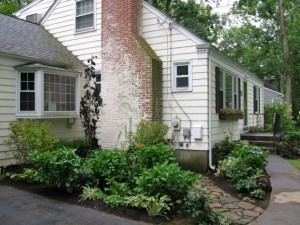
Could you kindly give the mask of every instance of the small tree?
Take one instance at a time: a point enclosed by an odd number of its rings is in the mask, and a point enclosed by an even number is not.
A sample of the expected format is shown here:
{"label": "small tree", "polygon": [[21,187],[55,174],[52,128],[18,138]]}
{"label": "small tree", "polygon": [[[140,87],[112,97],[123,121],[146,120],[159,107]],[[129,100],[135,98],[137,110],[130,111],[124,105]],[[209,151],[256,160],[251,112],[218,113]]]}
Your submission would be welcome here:
{"label": "small tree", "polygon": [[100,86],[96,86],[96,75],[94,66],[96,65],[93,59],[97,57],[93,57],[88,60],[89,66],[85,70],[85,78],[86,82],[84,86],[85,91],[84,95],[81,99],[80,104],[80,116],[82,124],[85,129],[85,133],[86,137],[90,142],[91,148],[98,148],[98,140],[96,137],[96,128],[97,128],[96,124],[100,114],[100,110],[103,105],[103,101],[100,95]]}

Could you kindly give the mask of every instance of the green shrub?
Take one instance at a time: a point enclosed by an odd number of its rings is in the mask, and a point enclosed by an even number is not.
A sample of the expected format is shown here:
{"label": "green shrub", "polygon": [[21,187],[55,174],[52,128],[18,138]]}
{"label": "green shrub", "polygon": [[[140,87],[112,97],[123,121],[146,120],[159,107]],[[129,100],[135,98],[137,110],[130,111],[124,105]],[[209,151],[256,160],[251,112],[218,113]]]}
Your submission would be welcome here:
{"label": "green shrub", "polygon": [[274,114],[280,114],[281,121],[280,126],[281,126],[281,130],[284,132],[292,130],[295,128],[295,123],[292,119],[292,107],[285,103],[273,103],[265,106],[264,111],[264,125],[265,123],[264,129],[265,131],[269,131],[273,132],[273,120]]}
{"label": "green shrub", "polygon": [[213,151],[215,154],[215,163],[218,164],[218,162],[226,158],[234,149],[237,142],[232,140],[231,138],[227,136],[227,137],[214,145]]}
{"label": "green shrub", "polygon": [[169,163],[167,164],[173,163],[177,161],[176,153],[174,148],[168,145],[164,144],[158,144],[156,145],[144,145],[139,148],[136,149],[136,153],[138,161],[136,162],[143,168],[151,168],[156,165],[158,164]]}
{"label": "green shrub", "polygon": [[231,155],[234,157],[242,159],[243,163],[244,165],[245,163],[248,167],[252,167],[254,169],[252,170],[260,169],[264,169],[267,163],[268,153],[269,152],[265,151],[264,147],[259,147],[246,144],[242,143],[240,143],[236,145],[234,151],[232,151]]}
{"label": "green shrub", "polygon": [[300,132],[298,131],[291,131],[284,134],[281,139],[277,146],[277,153],[281,156],[285,158],[298,158],[300,155]]}
{"label": "green shrub", "polygon": [[53,149],[58,139],[55,139],[50,131],[50,123],[31,120],[19,120],[17,121],[11,122],[9,128],[11,132],[9,138],[4,141],[4,144],[8,146],[13,150],[15,150],[15,157],[23,162],[27,162],[27,156],[30,150],[44,151]]}
{"label": "green shrub", "polygon": [[133,140],[137,143],[147,145],[153,145],[165,142],[164,137],[167,134],[168,130],[168,126],[160,122],[153,121],[149,121],[141,120],[138,125],[137,128],[136,132],[133,137]]}
{"label": "green shrub", "polygon": [[118,182],[126,181],[128,176],[127,165],[126,156],[126,152],[122,150],[103,150],[99,151],[93,151],[86,159],[84,164],[89,165],[92,169],[94,174],[93,176],[103,181],[107,179],[113,179]]}
{"label": "green shrub", "polygon": [[265,195],[265,191],[261,190],[263,189],[258,188],[250,192],[250,195],[255,198],[262,199],[264,199]]}
{"label": "green shrub", "polygon": [[143,194],[147,196],[165,195],[169,196],[174,203],[177,200],[184,198],[197,180],[200,179],[200,175],[197,175],[189,171],[185,171],[180,168],[177,164],[169,164],[166,163],[157,165],[152,168],[144,170],[141,175],[137,178],[135,191],[140,194]]}
{"label": "green shrub", "polygon": [[104,203],[111,208],[115,208],[123,205],[124,203],[124,197],[117,194],[112,194],[114,195],[109,195],[103,198]]}
{"label": "green shrub", "polygon": [[47,151],[41,152],[34,150],[29,153],[29,158],[34,167],[38,173],[40,177],[40,181],[45,184],[49,186],[53,186],[61,189],[66,190],[71,193],[82,186],[89,184],[90,170],[86,170],[86,168],[82,167],[83,162],[81,158],[75,154],[75,150],[66,148],[62,148],[60,149],[56,149],[52,151]]}
{"label": "green shrub", "polygon": [[159,195],[149,197],[142,194],[139,194],[139,195],[127,197],[124,201],[125,205],[138,208],[144,208],[146,209],[149,216],[163,216],[167,218],[166,216],[167,212],[171,210],[170,206],[172,205],[171,200],[168,196],[165,195],[161,197],[159,197]]}
{"label": "green shrub", "polygon": [[184,210],[191,214],[193,218],[196,225],[204,225],[208,224],[221,225],[234,225],[232,224],[234,223],[225,217],[213,212],[209,206],[209,202],[210,200],[206,190],[200,186],[195,186],[184,199]]}
{"label": "green shrub", "polygon": [[41,178],[39,172],[34,169],[30,168],[25,168],[23,172],[21,173],[15,173],[10,175],[10,178],[13,180],[21,181],[25,181],[29,183],[37,183],[41,181]]}
{"label": "green shrub", "polygon": [[76,149],[76,154],[81,157],[87,157],[87,156],[91,151],[91,146],[89,140],[85,138],[80,138],[76,139],[70,140],[59,139],[57,143],[55,144],[55,148],[60,148],[65,147],[67,148]]}

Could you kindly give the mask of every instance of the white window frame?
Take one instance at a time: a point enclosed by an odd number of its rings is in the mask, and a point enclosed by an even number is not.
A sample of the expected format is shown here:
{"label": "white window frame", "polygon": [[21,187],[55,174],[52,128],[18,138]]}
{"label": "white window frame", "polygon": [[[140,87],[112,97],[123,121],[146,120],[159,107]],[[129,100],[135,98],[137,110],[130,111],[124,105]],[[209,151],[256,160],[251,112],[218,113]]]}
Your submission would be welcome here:
{"label": "white window frame", "polygon": [[[191,61],[179,61],[177,62],[173,62],[172,69],[172,91],[174,92],[191,91],[192,91],[192,65]],[[182,77],[187,77],[188,79],[188,86],[184,87],[177,87],[177,67],[180,66],[186,66],[184,65],[188,66],[188,74],[185,76],[179,76]]]}
{"label": "white window frame", "polygon": [[91,14],[93,14],[93,26],[80,29],[77,29],[76,26],[77,22],[77,18],[80,17],[87,15],[89,15],[87,14],[83,15],[81,15],[77,16],[77,2],[86,1],[84,0],[75,0],[74,3],[74,27],[75,33],[87,32],[88,31],[95,30],[96,28],[96,0],[93,0],[93,12],[88,14]]}
{"label": "white window frame", "polygon": [[[228,108],[228,106],[226,106],[226,96],[227,92],[226,85],[226,75],[230,75],[231,77],[231,82],[232,86],[231,89],[231,106],[230,108],[236,109],[240,109],[241,103],[239,100],[239,98],[238,87],[239,77],[221,68],[220,69],[220,82],[222,85],[221,87],[220,85],[220,90],[224,91],[223,92],[223,98],[222,100],[223,104],[222,108]],[[236,107],[235,104],[235,94],[236,94],[237,102]],[[234,92],[236,91],[236,93]],[[235,89],[236,87],[236,90]]]}
{"label": "white window frame", "polygon": [[[49,118],[77,118],[79,115],[80,88],[80,78],[78,72],[73,72],[65,70],[59,70],[43,68],[35,68],[37,69],[22,67],[18,67],[17,70],[18,70],[17,74],[16,85],[17,89],[16,90],[16,117],[19,118],[25,118],[23,119],[30,118],[38,119]],[[44,111],[44,73],[56,74],[54,75],[71,76],[76,77],[75,92],[75,111]],[[34,73],[35,79],[35,85],[34,83],[35,91],[35,111],[20,111],[20,102],[21,80],[21,73]]]}

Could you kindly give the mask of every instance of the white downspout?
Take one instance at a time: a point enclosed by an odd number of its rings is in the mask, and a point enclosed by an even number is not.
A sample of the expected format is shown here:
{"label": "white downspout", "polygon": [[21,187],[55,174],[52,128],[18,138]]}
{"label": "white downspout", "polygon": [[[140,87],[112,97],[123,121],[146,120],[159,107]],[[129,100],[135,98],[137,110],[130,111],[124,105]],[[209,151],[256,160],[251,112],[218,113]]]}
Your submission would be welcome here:
{"label": "white downspout", "polygon": [[209,132],[209,138],[208,136],[209,146],[209,168],[213,170],[215,170],[216,166],[212,164],[212,76],[211,59],[211,49],[209,49],[208,54],[208,67],[209,85],[209,90],[208,99],[209,97],[208,104],[208,109],[209,107],[208,114]]}

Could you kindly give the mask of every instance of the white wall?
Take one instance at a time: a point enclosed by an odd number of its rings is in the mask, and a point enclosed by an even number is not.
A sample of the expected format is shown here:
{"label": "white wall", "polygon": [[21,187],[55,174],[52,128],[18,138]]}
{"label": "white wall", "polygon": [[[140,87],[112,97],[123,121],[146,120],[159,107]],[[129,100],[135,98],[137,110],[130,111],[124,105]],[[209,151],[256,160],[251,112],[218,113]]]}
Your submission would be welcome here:
{"label": "white wall", "polygon": [[0,62],[0,166],[5,166],[14,163],[13,155],[11,150],[7,147],[3,145],[3,141],[9,136],[9,130],[8,130],[10,122],[15,120],[15,115],[16,109],[15,111],[16,97],[16,88],[15,83],[16,75],[15,71],[12,67],[3,65],[2,66]]}
{"label": "white wall", "polygon": [[[175,27],[170,31],[168,23],[146,8],[143,7],[142,35],[158,56],[163,62],[163,122],[169,126],[169,138],[174,135],[176,142],[183,141],[182,130],[179,132],[172,132],[171,122],[173,118],[177,117],[181,119],[181,127],[184,128],[190,128],[202,126],[203,130],[203,136],[202,140],[195,140],[191,136],[191,142],[188,146],[184,145],[183,149],[196,150],[208,150],[208,91],[207,60],[205,59],[199,60],[197,54],[196,43]],[[185,92],[171,92],[171,77],[172,63],[179,61],[190,61],[192,66],[192,78],[193,90]]]}

